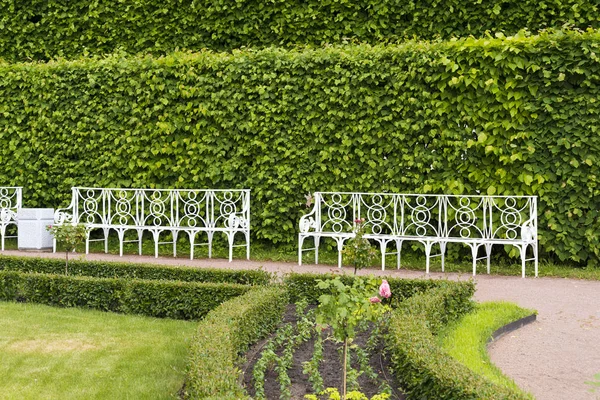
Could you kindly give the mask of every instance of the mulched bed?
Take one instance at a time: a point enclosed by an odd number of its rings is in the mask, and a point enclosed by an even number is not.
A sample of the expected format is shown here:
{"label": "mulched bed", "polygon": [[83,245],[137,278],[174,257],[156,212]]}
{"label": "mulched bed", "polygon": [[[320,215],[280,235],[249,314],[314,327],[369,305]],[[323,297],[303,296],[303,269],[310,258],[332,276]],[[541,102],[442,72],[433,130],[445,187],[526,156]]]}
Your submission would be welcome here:
{"label": "mulched bed", "polygon": [[[360,391],[370,397],[381,392],[379,384],[386,382],[392,389],[391,399],[405,399],[404,395],[400,393],[389,368],[389,360],[384,351],[383,347],[380,343],[378,348],[370,358],[370,364],[374,371],[378,374],[379,382],[373,382],[362,374],[358,380],[360,387]],[[308,341],[301,344],[294,353],[292,367],[288,372],[292,385],[291,389],[292,399],[304,399],[305,394],[314,394],[311,384],[308,380],[308,376],[302,373],[303,368],[302,363],[311,359],[315,341],[314,337]],[[342,345],[332,340],[324,340],[323,347],[323,357],[319,370],[324,382],[324,387],[337,387],[341,394],[342,378]],[[251,396],[255,395],[253,380],[253,369],[261,354],[263,348],[270,338],[268,338],[254,345],[246,354],[246,363],[242,366],[244,387]],[[280,398],[280,390],[276,372],[269,368],[265,376],[264,392],[267,400],[276,400]],[[282,324],[289,322],[296,323],[295,305],[288,305]],[[360,332],[355,339],[354,343],[362,347],[367,342],[370,332]]]}

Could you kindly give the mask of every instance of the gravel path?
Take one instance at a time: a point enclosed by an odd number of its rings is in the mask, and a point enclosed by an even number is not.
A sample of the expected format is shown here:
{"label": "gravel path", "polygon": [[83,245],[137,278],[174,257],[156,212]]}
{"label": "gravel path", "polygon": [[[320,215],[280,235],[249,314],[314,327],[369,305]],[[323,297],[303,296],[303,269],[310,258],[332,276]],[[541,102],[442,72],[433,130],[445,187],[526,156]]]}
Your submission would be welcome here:
{"label": "gravel path", "polygon": [[[541,400],[574,400],[583,399],[600,400],[600,388],[592,392],[592,386],[584,383],[593,379],[594,375],[600,373],[600,281],[545,278],[527,278],[479,275],[476,279],[477,289],[475,297],[477,301],[507,300],[538,311],[537,321],[501,338],[489,346],[491,359],[505,374],[513,378],[517,384]],[[295,272],[339,272],[338,268],[330,266],[304,265],[300,267],[292,263],[235,260],[231,264],[224,259],[198,260],[163,258],[156,259],[148,256],[129,256],[119,257],[115,255],[90,254],[85,258],[92,260],[157,263],[171,265],[241,269],[263,268],[268,271],[280,273]],[[424,272],[389,269],[383,272],[379,270],[361,271],[361,274],[370,274],[412,278],[425,278]],[[62,254],[4,251],[5,255],[63,258]],[[432,273],[431,278],[445,278],[459,280],[469,280],[471,275]],[[351,269],[347,267],[346,272],[351,273]]]}

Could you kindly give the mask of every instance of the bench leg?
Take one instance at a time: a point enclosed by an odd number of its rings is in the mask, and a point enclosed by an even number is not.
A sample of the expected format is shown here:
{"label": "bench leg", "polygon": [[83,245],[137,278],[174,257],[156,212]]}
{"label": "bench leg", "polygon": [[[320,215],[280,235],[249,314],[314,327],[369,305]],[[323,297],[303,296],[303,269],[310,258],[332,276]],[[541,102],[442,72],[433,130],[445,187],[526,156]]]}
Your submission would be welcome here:
{"label": "bench leg", "polygon": [[194,245],[196,232],[190,231],[189,230],[188,235],[190,243],[190,260],[193,260],[194,256]]}
{"label": "bench leg", "polygon": [[138,252],[140,256],[142,255],[142,251],[143,247],[142,246],[143,230],[138,230]]}
{"label": "bench leg", "polygon": [[89,241],[90,231],[86,229],[85,249],[85,254],[88,255],[89,253]]}
{"label": "bench leg", "polygon": [[447,243],[445,242],[441,242],[439,243],[441,254],[441,268],[442,272],[445,272],[445,254]]}
{"label": "bench leg", "polygon": [[338,268],[342,268],[342,260],[343,242],[344,242],[343,239],[336,239],[337,243],[338,251]]}
{"label": "bench leg", "polygon": [[318,264],[319,246],[320,242],[320,238],[319,236],[315,236],[314,238],[315,250],[315,264]]}
{"label": "bench leg", "polygon": [[398,240],[396,241],[397,253],[397,269],[400,269],[401,267],[401,252],[403,240]]}
{"label": "bench leg", "polygon": [[177,258],[177,251],[176,247],[177,243],[178,231],[174,230],[172,231],[173,243],[173,257]]}
{"label": "bench leg", "polygon": [[159,231],[154,231],[152,232],[155,244],[155,258],[158,258],[158,252],[160,233]]}
{"label": "bench leg", "polygon": [[234,232],[227,233],[227,234],[229,245],[229,262],[232,262],[233,244],[234,244],[235,232]]}
{"label": "bench leg", "polygon": [[379,242],[381,243],[380,244],[382,259],[382,271],[386,270],[385,269],[385,264],[387,241],[383,240]]}
{"label": "bench leg", "polygon": [[1,247],[1,251],[4,251],[5,247],[5,241],[6,227],[7,226],[3,225],[1,226],[0,227]]}
{"label": "bench leg", "polygon": [[250,232],[245,232],[246,242],[246,256],[247,260],[250,260]]}
{"label": "bench leg", "polygon": [[212,231],[207,231],[208,245],[208,257],[211,258],[212,258],[212,243],[214,232]]}
{"label": "bench leg", "polygon": [[485,247],[487,259],[487,274],[490,274],[491,270],[491,257],[492,245],[490,244],[486,244]]}
{"label": "bench leg", "polygon": [[119,240],[119,254],[122,258],[123,252],[123,243],[125,230],[118,230],[117,232]]}
{"label": "bench leg", "polygon": [[302,266],[302,248],[305,237],[304,237],[301,235],[299,235],[298,240],[298,265],[301,266]]}
{"label": "bench leg", "polygon": [[520,246],[520,250],[522,269],[522,278],[525,278],[525,273],[526,255],[527,245],[522,245]]}
{"label": "bench leg", "polygon": [[471,246],[473,261],[473,276],[476,276],[476,267],[478,250],[479,246],[475,244],[471,245]]}
{"label": "bench leg", "polygon": [[426,274],[429,275],[430,271],[430,255],[431,251],[432,243],[426,242],[425,245],[426,264]]}
{"label": "bench leg", "polygon": [[104,230],[103,228],[104,236],[105,253],[107,254],[108,252],[108,237],[110,230],[107,228],[105,228]]}
{"label": "bench leg", "polygon": [[57,242],[55,238],[53,240],[53,253],[56,253]]}
{"label": "bench leg", "polygon": [[538,245],[537,240],[532,246],[534,254],[534,261],[535,275],[536,279],[538,276]]}

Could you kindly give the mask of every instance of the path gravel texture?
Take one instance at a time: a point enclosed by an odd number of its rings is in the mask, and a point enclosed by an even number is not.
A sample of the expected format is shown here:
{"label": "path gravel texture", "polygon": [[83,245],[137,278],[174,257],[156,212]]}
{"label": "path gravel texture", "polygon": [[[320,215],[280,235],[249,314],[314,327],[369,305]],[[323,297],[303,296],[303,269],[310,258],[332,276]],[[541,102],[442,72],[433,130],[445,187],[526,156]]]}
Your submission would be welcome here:
{"label": "path gravel texture", "polygon": [[[507,300],[538,311],[537,321],[502,337],[489,345],[490,358],[506,375],[514,379],[519,386],[530,392],[539,400],[576,400],[583,399],[600,400],[600,386],[593,392],[593,386],[584,382],[593,380],[594,375],[600,373],[600,281],[546,278],[530,278],[478,275],[475,279],[477,287],[475,297],[477,301]],[[180,258],[155,258],[147,256],[123,256],[100,254],[91,254],[81,257],[90,260],[155,263],[167,265],[245,269],[259,268],[280,274],[292,272],[341,272],[337,267],[324,265],[304,265],[300,267],[293,263],[235,260],[231,263],[222,259],[204,259],[192,260]],[[370,274],[409,278],[427,278],[423,271],[413,271],[389,269],[385,271],[375,270],[360,271],[361,275]],[[4,251],[4,255],[63,258],[63,254]],[[428,278],[437,279],[469,280],[471,275],[432,273]],[[352,268],[344,268],[343,272],[352,274]]]}

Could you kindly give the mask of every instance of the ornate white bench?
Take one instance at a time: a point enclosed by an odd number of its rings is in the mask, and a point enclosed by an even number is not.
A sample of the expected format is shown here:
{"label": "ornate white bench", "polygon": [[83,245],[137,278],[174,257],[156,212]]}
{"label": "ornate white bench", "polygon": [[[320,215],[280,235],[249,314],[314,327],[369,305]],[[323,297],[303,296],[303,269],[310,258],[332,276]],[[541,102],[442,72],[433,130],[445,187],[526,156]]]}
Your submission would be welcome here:
{"label": "ornate white bench", "polygon": [[[443,272],[445,254],[448,243],[461,243],[471,248],[473,259],[473,275],[475,275],[477,260],[487,259],[487,272],[490,273],[490,258],[493,245],[511,245],[519,248],[524,278],[526,261],[534,261],[536,278],[538,273],[537,215],[537,196],[467,196],[412,194],[318,192],[314,194],[314,206],[308,214],[301,217],[299,225],[298,255],[301,266],[303,251],[315,251],[315,263],[318,263],[318,251],[321,238],[330,238],[336,241],[338,252],[338,266],[341,267],[344,242],[353,237],[357,219],[364,219],[366,233],[364,237],[380,243],[383,270],[386,254],[397,255],[397,267],[400,268],[400,259],[403,241],[420,242],[424,247],[426,258],[426,274],[430,268],[430,258],[440,256]],[[309,237],[314,238],[314,248],[303,249],[304,240]],[[389,243],[396,244],[396,252],[388,253],[386,249]],[[486,256],[478,257],[480,247],[484,248]],[[439,254],[431,254],[434,246],[440,250]],[[532,255],[527,259],[527,249],[531,248]]]}
{"label": "ornate white bench", "polygon": [[[108,237],[110,230],[116,231],[119,239],[121,257],[123,253],[123,244],[129,242],[139,242],[139,255],[142,255],[142,238],[144,231],[151,232],[155,245],[155,257],[158,257],[158,245],[163,244],[172,244],[174,257],[177,253],[176,246],[178,233],[183,232],[188,235],[190,243],[190,259],[194,258],[194,246],[208,245],[208,255],[212,257],[212,244],[214,233],[221,232],[226,235],[229,246],[229,261],[231,261],[233,248],[245,246],[247,259],[250,251],[250,190],[129,189],[73,187],[71,204],[65,209],[58,209],[55,213],[55,224],[76,223],[84,223],[87,229],[86,255],[89,251],[89,241],[105,241],[105,252],[108,252]],[[99,239],[90,239],[90,232],[96,229],[102,230],[104,238]],[[245,237],[246,244],[235,245],[234,241],[236,233],[242,233]],[[196,235],[206,233],[207,241],[203,243],[195,243]],[[160,242],[160,235],[169,232],[172,236],[172,241]],[[137,239],[125,240],[126,231],[136,231]],[[56,241],[53,250],[56,251]]]}
{"label": "ornate white bench", "polygon": [[4,252],[5,238],[14,238],[18,236],[6,236],[6,230],[8,226],[13,225],[17,226],[17,212],[22,206],[22,187],[0,187],[0,226],[1,250]]}

